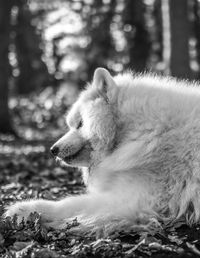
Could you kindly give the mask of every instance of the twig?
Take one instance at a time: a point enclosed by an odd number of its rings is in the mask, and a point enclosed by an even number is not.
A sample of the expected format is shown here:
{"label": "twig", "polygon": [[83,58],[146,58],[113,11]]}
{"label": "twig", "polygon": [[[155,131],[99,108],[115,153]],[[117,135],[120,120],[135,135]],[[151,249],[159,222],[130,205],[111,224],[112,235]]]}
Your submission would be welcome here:
{"label": "twig", "polygon": [[134,251],[138,249],[138,247],[142,245],[143,244],[145,244],[145,238],[143,239],[136,245],[132,248],[130,250],[126,251],[126,254],[130,254],[134,252]]}
{"label": "twig", "polygon": [[198,255],[199,256],[200,256],[200,252],[196,247],[195,245],[191,244],[188,242],[186,242],[187,247],[194,253]]}

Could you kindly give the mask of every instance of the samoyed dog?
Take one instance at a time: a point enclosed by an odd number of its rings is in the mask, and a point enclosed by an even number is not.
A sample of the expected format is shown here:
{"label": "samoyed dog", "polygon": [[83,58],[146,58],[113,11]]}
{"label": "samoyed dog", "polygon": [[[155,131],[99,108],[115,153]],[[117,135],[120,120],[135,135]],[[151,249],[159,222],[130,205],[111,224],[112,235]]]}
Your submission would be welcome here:
{"label": "samoyed dog", "polygon": [[133,226],[138,224],[148,225],[152,221],[172,221],[183,217],[189,225],[198,222],[200,218],[200,91],[195,84],[164,77],[146,74],[135,74],[127,73],[112,77],[105,68],[97,68],[94,74],[93,82],[81,93],[79,98],[72,107],[67,117],[67,123],[70,129],[67,133],[52,146],[51,151],[56,157],[71,166],[82,168],[83,179],[87,187],[87,194],[72,196],[56,201],[50,201],[44,199],[21,201],[7,207],[6,216],[18,215],[18,219],[27,218],[30,213],[35,211],[41,214],[42,221],[45,225],[57,228],[63,228],[76,217],[83,227],[91,227],[108,226],[116,229],[123,225]]}

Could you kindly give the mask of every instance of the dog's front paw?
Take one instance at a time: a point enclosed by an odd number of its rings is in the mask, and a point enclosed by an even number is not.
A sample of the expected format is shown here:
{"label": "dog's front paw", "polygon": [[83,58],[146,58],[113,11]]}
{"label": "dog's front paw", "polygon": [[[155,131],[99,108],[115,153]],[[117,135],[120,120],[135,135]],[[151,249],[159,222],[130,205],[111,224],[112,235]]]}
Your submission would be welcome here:
{"label": "dog's front paw", "polygon": [[19,223],[23,220],[27,221],[28,216],[29,218],[30,213],[32,213],[36,211],[34,207],[31,204],[31,203],[25,201],[23,202],[16,202],[16,203],[11,205],[7,207],[6,208],[6,212],[4,213],[4,217],[14,217],[14,215],[17,215],[17,222]]}
{"label": "dog's front paw", "polygon": [[39,199],[37,200],[31,200],[19,202],[14,203],[16,204],[11,205],[6,208],[6,212],[4,213],[4,217],[11,216],[9,217],[14,217],[15,213],[17,216],[17,221],[19,224],[22,220],[26,221],[30,219],[30,214],[36,212],[41,216],[41,221],[43,225],[51,226],[53,225],[56,229],[57,225],[61,225],[63,220],[62,215],[57,208],[57,202]]}

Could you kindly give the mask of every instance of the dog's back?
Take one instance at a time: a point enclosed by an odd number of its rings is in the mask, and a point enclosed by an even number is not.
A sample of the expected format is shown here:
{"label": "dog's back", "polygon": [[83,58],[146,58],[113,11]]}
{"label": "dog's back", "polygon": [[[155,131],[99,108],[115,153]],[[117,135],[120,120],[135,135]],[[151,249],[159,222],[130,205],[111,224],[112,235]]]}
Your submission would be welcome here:
{"label": "dog's back", "polygon": [[150,75],[134,77],[130,74],[125,74],[114,78],[117,85],[118,85],[117,96],[113,96],[114,109],[118,111],[118,116],[117,141],[115,150],[102,161],[95,170],[93,174],[94,178],[91,182],[92,189],[96,189],[101,185],[103,190],[107,189],[119,192],[115,195],[125,201],[122,206],[124,208],[127,204],[127,216],[131,215],[131,208],[143,213],[145,211],[150,214],[157,214],[160,218],[169,219],[175,219],[184,215],[189,223],[193,223],[199,220],[200,212],[200,157],[199,153],[200,139],[200,89],[195,85],[182,81]]}

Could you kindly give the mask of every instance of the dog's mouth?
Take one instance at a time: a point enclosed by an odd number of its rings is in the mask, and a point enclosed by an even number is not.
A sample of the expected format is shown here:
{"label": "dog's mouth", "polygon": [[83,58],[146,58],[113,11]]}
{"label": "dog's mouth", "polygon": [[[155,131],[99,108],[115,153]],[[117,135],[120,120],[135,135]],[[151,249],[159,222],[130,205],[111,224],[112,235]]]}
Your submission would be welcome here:
{"label": "dog's mouth", "polygon": [[75,159],[79,156],[83,148],[82,147],[79,151],[74,154],[64,157],[63,160],[67,163],[69,163]]}
{"label": "dog's mouth", "polygon": [[71,163],[78,162],[78,163],[84,161],[89,161],[91,157],[91,153],[93,150],[90,144],[87,144],[84,146],[79,150],[75,153],[71,155],[69,155],[63,158],[62,160],[66,163],[70,165]]}

